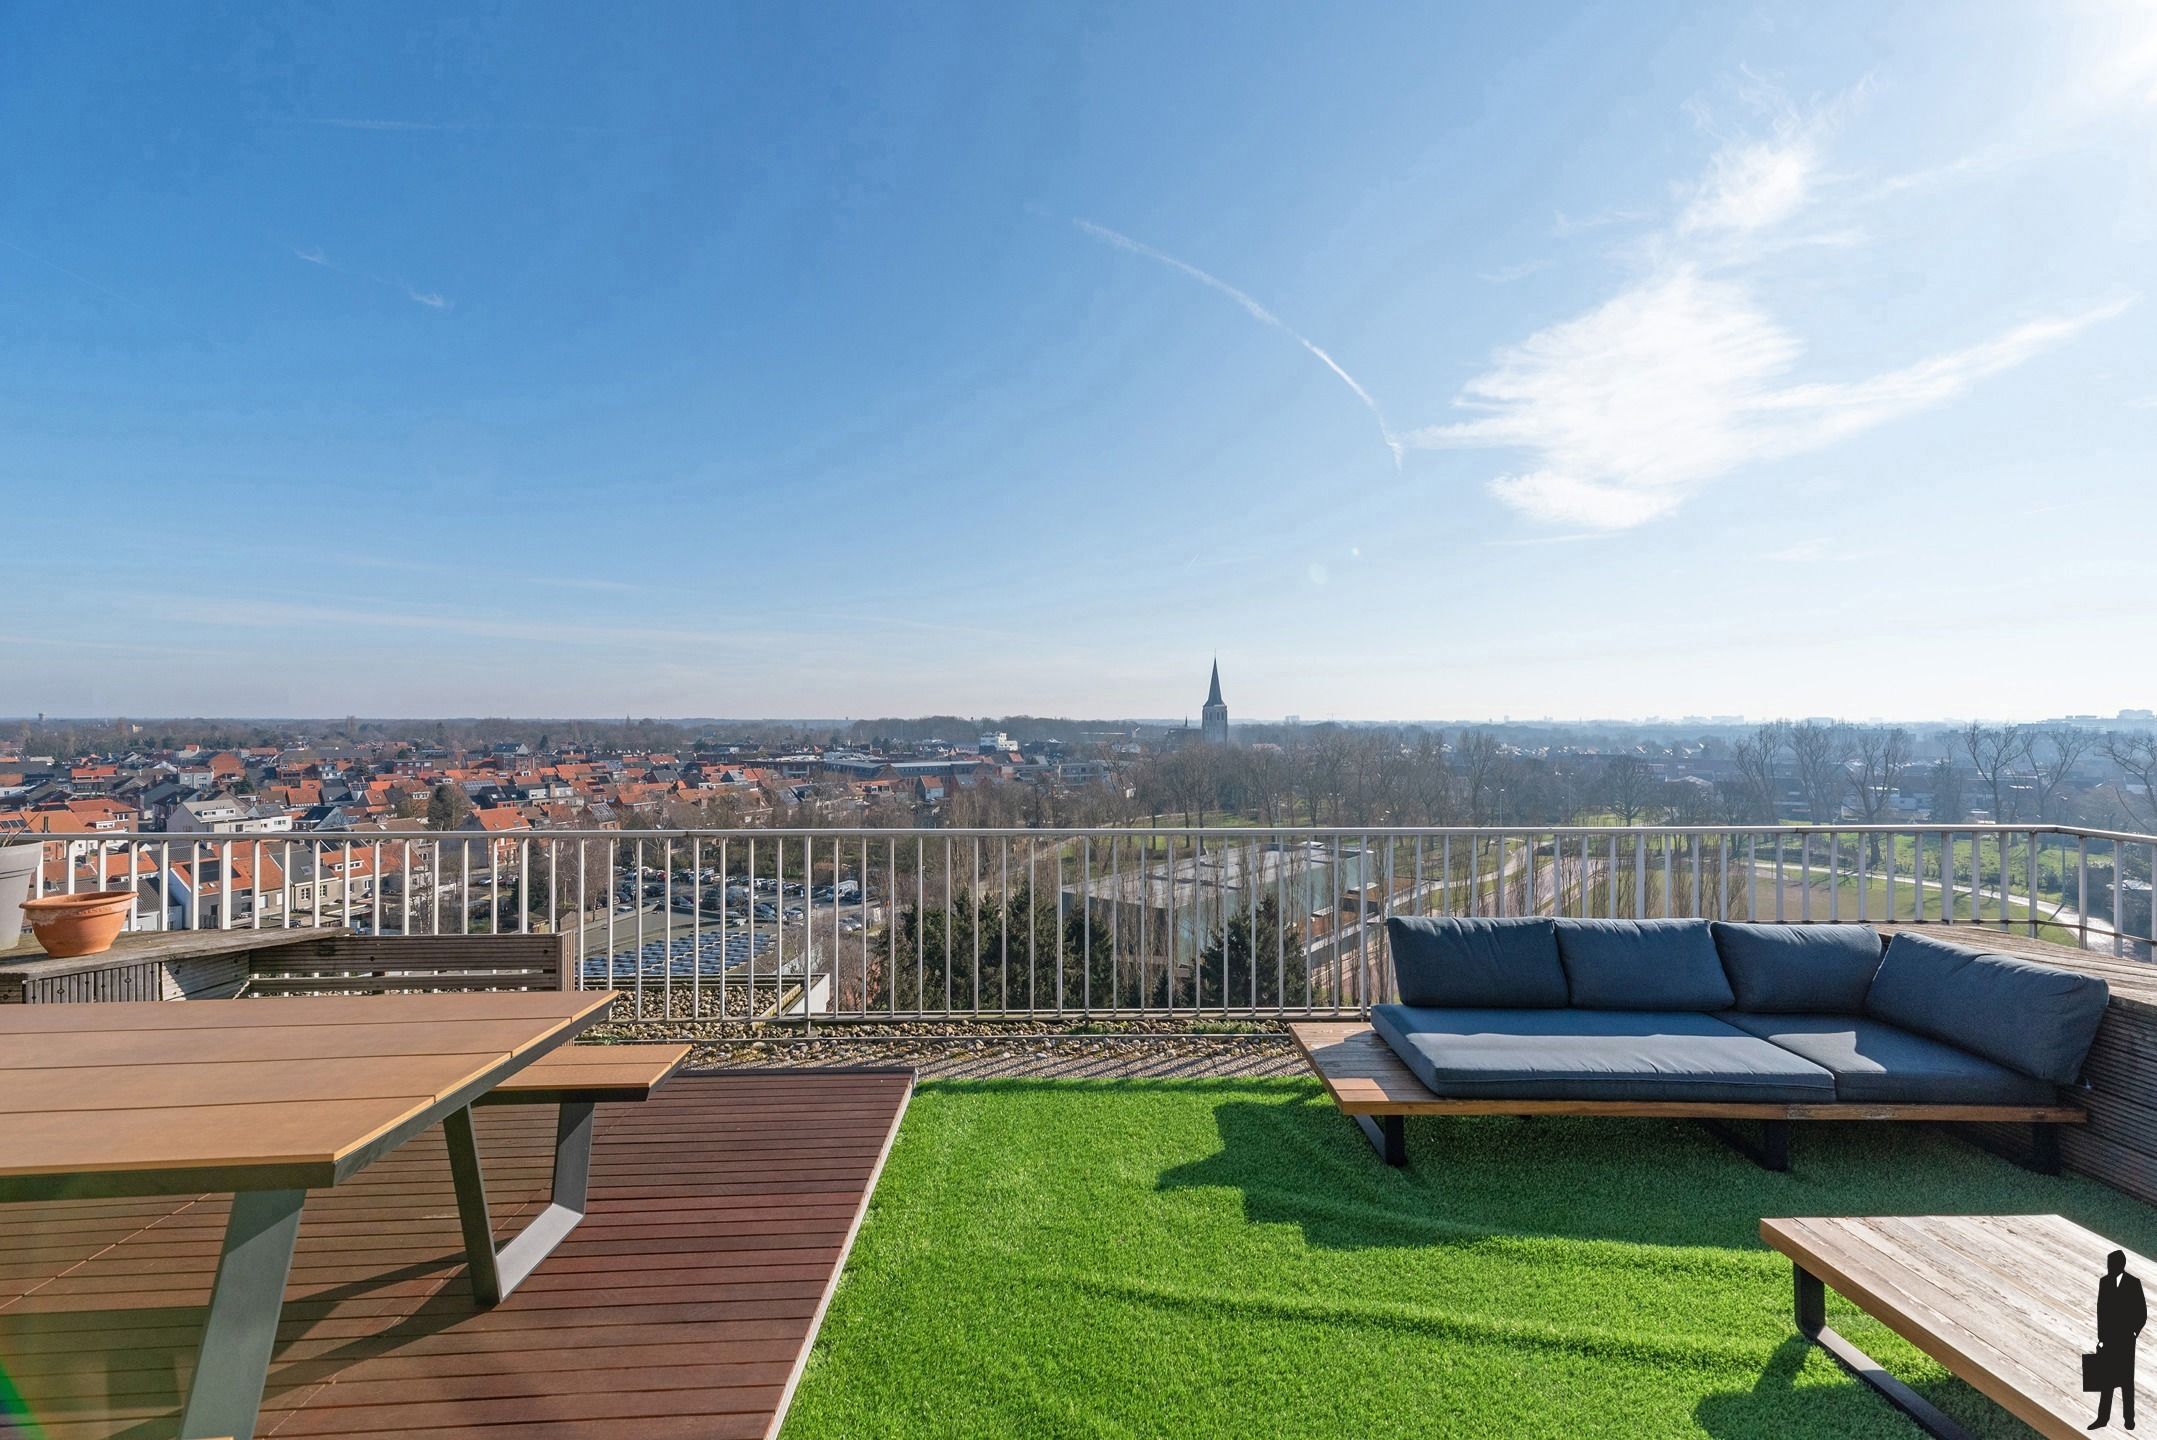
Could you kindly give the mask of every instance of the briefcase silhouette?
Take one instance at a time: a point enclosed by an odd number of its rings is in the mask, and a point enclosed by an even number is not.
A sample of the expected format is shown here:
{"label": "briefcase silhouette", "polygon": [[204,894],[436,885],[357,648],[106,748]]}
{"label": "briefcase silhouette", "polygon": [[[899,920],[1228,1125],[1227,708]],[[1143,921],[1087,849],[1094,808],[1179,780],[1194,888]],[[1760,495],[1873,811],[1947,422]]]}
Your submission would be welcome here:
{"label": "briefcase silhouette", "polygon": [[2122,1368],[2116,1357],[2101,1347],[2093,1352],[2087,1352],[2082,1355],[2082,1390],[2086,1392],[2099,1392],[2121,1384],[2120,1373]]}

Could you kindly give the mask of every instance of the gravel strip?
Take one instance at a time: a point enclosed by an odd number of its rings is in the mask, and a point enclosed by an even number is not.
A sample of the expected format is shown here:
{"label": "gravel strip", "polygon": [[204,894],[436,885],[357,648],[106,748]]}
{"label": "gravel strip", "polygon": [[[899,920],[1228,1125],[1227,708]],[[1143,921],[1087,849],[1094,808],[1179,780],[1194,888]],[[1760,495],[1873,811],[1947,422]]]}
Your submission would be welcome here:
{"label": "gravel strip", "polygon": [[599,1026],[591,1038],[611,1043],[686,1039],[696,1044],[691,1064],[698,1067],[763,1068],[842,1066],[911,1067],[923,1078],[1159,1078],[1296,1076],[1308,1072],[1281,1022],[1201,1020],[1195,1017],[1082,1023],[1046,1016],[1034,1020],[831,1025],[806,1038],[798,1024],[759,1024],[707,1014],[694,1019],[678,1004],[673,1019]]}
{"label": "gravel strip", "polygon": [[691,1064],[736,1068],[824,1066],[909,1066],[925,1079],[1053,1078],[1076,1079],[1149,1077],[1162,1078],[1291,1076],[1308,1073],[1303,1060],[1283,1038],[1120,1039],[1089,1037],[1078,1040],[1001,1041],[982,1039],[921,1039],[898,1043],[850,1042],[844,1038],[787,1043],[749,1041],[696,1047]]}

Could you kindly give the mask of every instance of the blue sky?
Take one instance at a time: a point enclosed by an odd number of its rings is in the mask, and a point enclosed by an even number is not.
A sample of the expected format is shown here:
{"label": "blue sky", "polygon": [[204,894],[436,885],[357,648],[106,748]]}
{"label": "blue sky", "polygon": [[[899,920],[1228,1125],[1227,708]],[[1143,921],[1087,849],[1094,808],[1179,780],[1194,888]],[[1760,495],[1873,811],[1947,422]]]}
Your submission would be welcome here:
{"label": "blue sky", "polygon": [[1285,7],[11,7],[0,20],[0,446],[13,584],[0,625],[0,713],[873,715],[918,712],[1173,715],[1196,709],[1214,653],[1236,715],[1371,718],[1769,714],[2049,716],[2157,701],[2149,538],[2157,507],[2157,10],[2097,4]]}

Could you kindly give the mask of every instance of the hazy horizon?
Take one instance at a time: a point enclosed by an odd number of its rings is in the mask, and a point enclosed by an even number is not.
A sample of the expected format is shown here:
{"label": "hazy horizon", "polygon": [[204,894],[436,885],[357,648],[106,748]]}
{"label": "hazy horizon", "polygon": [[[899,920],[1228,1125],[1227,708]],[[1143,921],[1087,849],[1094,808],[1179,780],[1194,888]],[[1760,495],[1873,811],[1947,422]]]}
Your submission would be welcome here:
{"label": "hazy horizon", "polygon": [[[216,725],[340,729],[347,724],[393,730],[397,726],[459,725],[604,726],[653,724],[680,727],[789,727],[808,731],[877,723],[916,724],[941,720],[1000,726],[1031,721],[1043,724],[1166,727],[1194,724],[1196,717],[1023,713],[969,715],[943,709],[912,714],[808,716],[629,715],[621,716],[464,713],[414,716],[334,715],[139,715],[116,712],[98,715],[0,715],[0,726],[109,726],[123,720],[134,726]],[[2149,729],[2151,717],[2089,712],[2033,714],[1903,716],[1846,714],[1818,711],[1773,715],[1519,716],[1378,718],[1351,716],[1240,716],[1230,712],[1231,728],[1276,728],[1293,724],[1432,728],[1546,726],[1554,728],[1684,726],[1702,730],[1744,729],[1777,721],[1813,720],[1855,725],[1890,725],[1916,729],[1961,726],[1969,723],[2037,725],[2055,721]],[[971,740],[973,735],[956,733],[948,739]]]}

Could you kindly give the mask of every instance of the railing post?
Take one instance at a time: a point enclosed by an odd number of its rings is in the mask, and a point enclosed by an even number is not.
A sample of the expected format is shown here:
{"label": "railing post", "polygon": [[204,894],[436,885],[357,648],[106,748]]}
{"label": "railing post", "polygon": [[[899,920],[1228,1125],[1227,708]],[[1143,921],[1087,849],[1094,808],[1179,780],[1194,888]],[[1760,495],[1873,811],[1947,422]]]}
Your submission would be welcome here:
{"label": "railing post", "polygon": [[2038,891],[2040,867],[2039,858],[2041,833],[2032,829],[2026,837],[2026,862],[2027,874],[2026,897],[2026,921],[2029,934],[2034,938],[2039,932],[2039,920],[2040,908]]}
{"label": "railing post", "polygon": [[2088,836],[2078,836],[2077,872],[2078,882],[2077,915],[2078,948],[2086,950],[2088,946],[2089,899],[2088,882]]}
{"label": "railing post", "polygon": [[[2113,950],[2114,956],[2123,956],[2125,952],[2125,917],[2124,902],[2125,884],[2124,849],[2117,841],[2109,841],[2112,862],[2111,871]],[[2157,890],[2153,890],[2153,900],[2157,900]]]}

